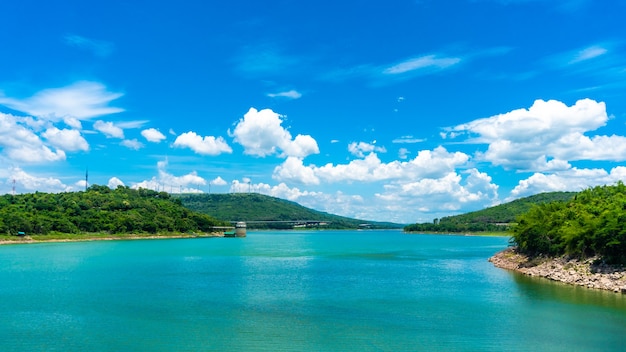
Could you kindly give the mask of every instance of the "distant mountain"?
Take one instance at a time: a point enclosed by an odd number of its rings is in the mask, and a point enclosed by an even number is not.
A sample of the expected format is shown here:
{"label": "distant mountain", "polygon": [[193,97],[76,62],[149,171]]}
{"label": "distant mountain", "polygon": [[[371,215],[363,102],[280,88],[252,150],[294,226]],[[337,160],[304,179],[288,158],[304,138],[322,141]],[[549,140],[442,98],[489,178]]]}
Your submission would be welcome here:
{"label": "distant mountain", "polygon": [[478,211],[437,219],[432,223],[425,223],[408,225],[404,229],[408,232],[428,231],[429,232],[470,232],[493,231],[504,231],[508,228],[510,224],[515,222],[517,217],[527,212],[534,205],[558,201],[563,202],[573,199],[577,192],[547,192],[519,199],[503,204]]}
{"label": "distant mountain", "polygon": [[230,193],[228,194],[188,194],[172,195],[172,197],[180,199],[183,205],[191,210],[206,214],[219,219],[233,222],[240,221],[245,221],[248,228],[263,229],[287,229],[303,227],[338,229],[347,229],[370,228],[380,229],[403,228],[401,224],[367,221],[334,215],[310,209],[291,201],[255,193]]}

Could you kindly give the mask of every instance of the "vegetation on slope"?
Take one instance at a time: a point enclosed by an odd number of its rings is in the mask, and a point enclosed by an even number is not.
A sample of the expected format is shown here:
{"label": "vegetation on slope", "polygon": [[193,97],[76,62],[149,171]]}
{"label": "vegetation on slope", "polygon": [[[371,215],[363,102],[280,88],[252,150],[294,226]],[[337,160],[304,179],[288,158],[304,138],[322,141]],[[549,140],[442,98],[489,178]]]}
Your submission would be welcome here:
{"label": "vegetation on slope", "polygon": [[579,193],[572,199],[566,202],[553,202],[537,205],[518,218],[518,223],[513,228],[513,240],[521,252],[535,256],[543,255],[548,256],[556,256],[567,255],[577,257],[589,257],[598,256],[607,262],[614,263],[626,263],[626,186],[620,182],[613,186],[600,186],[588,189]]}
{"label": "vegetation on slope", "polygon": [[13,195],[4,195],[0,197],[0,235],[5,234],[16,235],[19,231],[27,234],[46,235],[58,233],[74,234],[79,233],[109,233],[113,234],[146,233],[152,234],[165,233],[211,232],[214,226],[230,225],[205,214],[194,212],[182,206],[179,200],[170,198],[170,194],[144,189],[134,190],[127,187],[119,187],[113,190],[106,186],[93,185],[84,192],[71,192],[51,194],[38,192],[29,194]]}
{"label": "vegetation on slope", "polygon": [[518,216],[530,210],[534,205],[555,202],[563,202],[571,199],[577,194],[574,192],[548,192],[520,199],[507,203],[477,211],[464,214],[436,219],[431,223],[422,223],[409,225],[405,227],[405,231],[410,232],[448,232],[453,233],[476,232],[483,232],[487,231],[500,232],[507,231],[516,220]]}
{"label": "vegetation on slope", "polygon": [[192,210],[211,215],[229,221],[245,221],[248,228],[265,229],[291,229],[297,222],[311,221],[325,223],[322,225],[313,225],[325,228],[336,229],[379,228],[401,228],[402,225],[390,223],[373,222],[343,217],[313,210],[302,206],[294,202],[256,193],[232,193],[230,194],[184,194],[173,196],[181,200],[182,204]]}

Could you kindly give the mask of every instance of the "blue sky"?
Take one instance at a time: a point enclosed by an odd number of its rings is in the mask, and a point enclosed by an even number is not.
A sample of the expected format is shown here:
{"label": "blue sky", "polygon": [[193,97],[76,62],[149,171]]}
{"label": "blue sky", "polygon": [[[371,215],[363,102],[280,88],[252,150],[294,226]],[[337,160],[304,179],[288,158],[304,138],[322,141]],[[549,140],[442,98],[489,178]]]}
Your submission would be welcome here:
{"label": "blue sky", "polygon": [[470,211],[546,191],[573,191],[626,179],[626,25],[626,1],[545,0],[279,1],[45,1],[3,1],[0,35],[0,193],[83,191],[87,168],[90,184],[152,188],[169,192],[256,192],[292,200],[310,208],[360,219],[412,223]]}

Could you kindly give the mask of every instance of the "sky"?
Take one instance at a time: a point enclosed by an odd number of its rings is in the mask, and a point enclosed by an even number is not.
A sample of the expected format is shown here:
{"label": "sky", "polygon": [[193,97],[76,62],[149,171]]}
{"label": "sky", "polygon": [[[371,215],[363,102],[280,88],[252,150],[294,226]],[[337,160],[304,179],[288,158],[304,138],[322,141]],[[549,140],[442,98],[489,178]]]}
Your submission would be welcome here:
{"label": "sky", "polygon": [[1,2],[0,41],[0,194],[83,191],[87,185],[142,187],[172,193],[211,193],[254,192],[287,199],[316,210],[365,220],[413,223],[474,211],[544,191],[575,191],[626,180],[626,0],[536,0],[248,1],[82,0],[48,1],[21,0]]}

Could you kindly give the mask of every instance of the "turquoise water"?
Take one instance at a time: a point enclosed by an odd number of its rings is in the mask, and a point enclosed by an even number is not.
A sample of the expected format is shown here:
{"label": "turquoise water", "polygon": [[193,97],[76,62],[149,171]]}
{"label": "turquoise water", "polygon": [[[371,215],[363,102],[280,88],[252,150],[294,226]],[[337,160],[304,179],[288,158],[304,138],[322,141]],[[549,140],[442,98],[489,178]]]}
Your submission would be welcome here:
{"label": "turquoise water", "polygon": [[507,246],[507,239],[499,237],[408,235],[396,231],[249,232],[247,238],[219,238],[53,243],[0,246],[0,351],[622,351],[626,350],[626,295],[589,290],[518,275],[493,267],[486,258]]}

